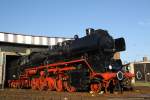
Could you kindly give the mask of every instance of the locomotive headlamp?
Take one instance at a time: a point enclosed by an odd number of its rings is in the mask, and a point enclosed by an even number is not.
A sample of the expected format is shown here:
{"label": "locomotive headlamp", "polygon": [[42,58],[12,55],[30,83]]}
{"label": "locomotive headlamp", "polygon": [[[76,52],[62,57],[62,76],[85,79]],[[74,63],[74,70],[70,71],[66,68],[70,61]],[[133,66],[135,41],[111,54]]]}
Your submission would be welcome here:
{"label": "locomotive headlamp", "polygon": [[112,66],[110,65],[109,64],[109,69],[112,70]]}
{"label": "locomotive headlamp", "polygon": [[125,69],[127,71],[131,70],[130,69],[130,66],[126,66]]}
{"label": "locomotive headlamp", "polygon": [[117,74],[117,79],[121,81],[124,77],[123,78],[123,73],[120,71],[118,71]]}
{"label": "locomotive headlamp", "polygon": [[16,78],[16,75],[13,75],[13,78]]}
{"label": "locomotive headlamp", "polygon": [[130,70],[130,66],[128,66],[127,69]]}

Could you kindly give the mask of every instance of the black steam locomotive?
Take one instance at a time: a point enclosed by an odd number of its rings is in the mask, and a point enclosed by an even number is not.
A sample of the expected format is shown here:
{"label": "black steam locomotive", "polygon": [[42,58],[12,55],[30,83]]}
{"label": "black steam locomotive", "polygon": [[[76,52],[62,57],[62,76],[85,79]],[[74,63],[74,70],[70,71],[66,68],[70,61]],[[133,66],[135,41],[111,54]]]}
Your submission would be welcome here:
{"label": "black steam locomotive", "polygon": [[[80,38],[76,35],[75,34],[74,39],[65,41],[62,42],[57,44],[58,45],[51,46],[46,50],[42,52],[32,52],[30,55],[21,57],[16,63],[17,66],[11,71],[10,80],[17,80],[21,81],[24,79],[19,79],[21,75],[26,75],[28,81],[33,81],[33,76],[31,79],[30,77],[35,75],[28,75],[29,72],[25,72],[25,70],[27,71],[36,70],[36,75],[45,75],[46,73],[46,77],[53,77],[55,82],[54,83],[57,83],[57,78],[56,78],[58,74],[51,73],[52,69],[53,71],[59,68],[63,70],[63,74],[68,76],[69,78],[69,84],[77,89],[83,90],[83,88],[89,89],[91,84],[92,89],[96,88],[100,88],[99,83],[101,84],[101,88],[104,87],[109,87],[104,85],[108,84],[106,85],[114,84],[111,82],[116,82],[116,73],[120,71],[117,75],[119,79],[119,80],[123,79],[122,72],[121,74],[122,68],[122,63],[120,59],[115,60],[113,57],[116,52],[124,51],[125,49],[125,42],[124,38],[120,38],[114,39],[110,36],[106,30],[99,29],[95,30],[91,28],[88,29],[86,29],[86,36]],[[74,61],[79,59],[84,59],[86,65],[81,62]],[[14,84],[16,85],[18,81],[10,81],[9,84]],[[75,70],[70,70],[68,66],[75,66]],[[39,67],[41,66],[50,66],[48,67]],[[40,72],[44,73],[43,72],[43,70],[45,74],[41,74]],[[105,84],[104,81],[108,81]],[[51,66],[54,66],[55,63],[55,68]],[[53,82],[51,80],[51,85]],[[62,69],[62,68],[66,68],[67,69]],[[59,80],[59,82],[61,81],[63,80]],[[60,84],[57,86],[61,86]],[[94,90],[97,91],[98,89]],[[91,71],[88,70],[91,69]],[[39,82],[34,82],[37,83]]]}
{"label": "black steam locomotive", "polygon": [[[80,38],[76,35],[75,35],[73,40],[64,41],[61,43],[56,44],[58,45],[50,46],[46,51],[40,52],[32,52],[30,55],[21,57],[16,63],[17,63],[16,69],[14,67],[14,72],[12,70],[12,75],[10,75],[11,79],[14,73],[16,76],[19,76],[20,72],[21,72],[26,68],[33,67],[37,66],[44,65],[61,61],[77,59],[82,57],[87,59],[95,70],[99,72],[104,72],[107,70],[109,70],[108,66],[112,64],[110,63],[115,63],[113,57],[116,52],[124,51],[125,49],[125,42],[124,38],[113,39],[108,33],[106,30],[102,30],[102,29],[95,30],[91,28],[87,29],[86,30],[86,36]],[[118,59],[117,63],[120,64],[122,63]],[[117,67],[119,67],[118,64]],[[19,77],[14,77],[17,78]]]}

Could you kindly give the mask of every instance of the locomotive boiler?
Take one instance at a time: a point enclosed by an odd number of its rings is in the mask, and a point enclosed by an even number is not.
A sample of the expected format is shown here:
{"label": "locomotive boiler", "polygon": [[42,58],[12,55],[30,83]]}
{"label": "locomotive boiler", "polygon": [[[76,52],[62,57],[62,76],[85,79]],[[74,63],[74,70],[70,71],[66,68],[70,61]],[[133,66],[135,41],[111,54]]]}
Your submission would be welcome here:
{"label": "locomotive boiler", "polygon": [[112,91],[117,88],[122,90],[123,86],[123,80],[127,78],[131,80],[133,76],[130,72],[124,72],[122,69],[123,65],[120,59],[116,60],[112,58],[116,52],[120,52],[125,50],[125,42],[124,38],[113,39],[106,30],[99,29],[95,30],[91,28],[86,29],[86,36],[80,38],[75,34],[74,39],[65,41],[61,43],[56,44],[58,45],[51,46],[46,50],[42,52],[34,52],[27,56],[24,56],[18,59],[16,66],[9,76],[9,80],[8,81],[9,87],[14,88],[29,88],[41,90],[49,90],[64,91],[66,90],[70,92],[79,91],[88,91],[99,92],[103,90],[107,93],[107,91]]}

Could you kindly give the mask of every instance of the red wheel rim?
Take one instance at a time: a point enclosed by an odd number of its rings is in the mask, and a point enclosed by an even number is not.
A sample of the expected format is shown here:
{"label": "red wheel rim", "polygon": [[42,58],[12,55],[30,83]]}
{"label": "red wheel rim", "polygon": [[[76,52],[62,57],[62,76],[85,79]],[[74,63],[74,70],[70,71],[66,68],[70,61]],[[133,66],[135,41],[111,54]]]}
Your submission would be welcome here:
{"label": "red wheel rim", "polygon": [[67,89],[68,92],[75,92],[76,91],[75,87],[71,86],[70,85]]}
{"label": "red wheel rim", "polygon": [[33,90],[37,90],[39,87],[39,80],[37,79],[33,79],[31,82],[31,87]]}
{"label": "red wheel rim", "polygon": [[91,86],[91,91],[96,92],[94,93],[98,93],[100,91],[101,87],[101,85],[97,83],[92,83]]}
{"label": "red wheel rim", "polygon": [[53,86],[54,87],[51,83],[48,82],[48,90],[52,91],[53,90],[54,90]]}
{"label": "red wheel rim", "polygon": [[31,82],[31,87],[34,91],[36,89],[35,85],[35,81],[34,78]]}
{"label": "red wheel rim", "polygon": [[66,80],[64,83],[64,86],[68,92],[75,92],[76,91],[75,87],[71,86]]}
{"label": "red wheel rim", "polygon": [[54,79],[50,77],[46,78],[47,82],[48,90],[52,91],[53,90],[55,89],[55,84],[54,86],[55,82]]}
{"label": "red wheel rim", "polygon": [[63,87],[62,82],[63,84],[62,80],[58,79],[59,80],[55,80],[55,87],[56,91],[61,92],[59,91],[63,91]]}
{"label": "red wheel rim", "polygon": [[39,90],[43,91],[41,90],[47,90],[47,86],[48,88],[47,83],[47,82],[45,78],[39,78]]}

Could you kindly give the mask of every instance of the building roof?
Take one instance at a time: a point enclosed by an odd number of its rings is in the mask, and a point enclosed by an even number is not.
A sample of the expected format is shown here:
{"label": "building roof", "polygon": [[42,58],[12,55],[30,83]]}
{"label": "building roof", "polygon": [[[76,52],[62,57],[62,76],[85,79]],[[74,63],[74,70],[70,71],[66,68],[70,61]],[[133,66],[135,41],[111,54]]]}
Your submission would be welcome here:
{"label": "building roof", "polygon": [[15,33],[1,32],[0,33],[0,42],[11,43],[25,44],[30,45],[48,45],[46,46],[51,45],[55,45],[59,42],[63,42],[62,41],[73,39],[72,38],[58,37],[53,37],[41,36],[27,35],[19,34]]}

